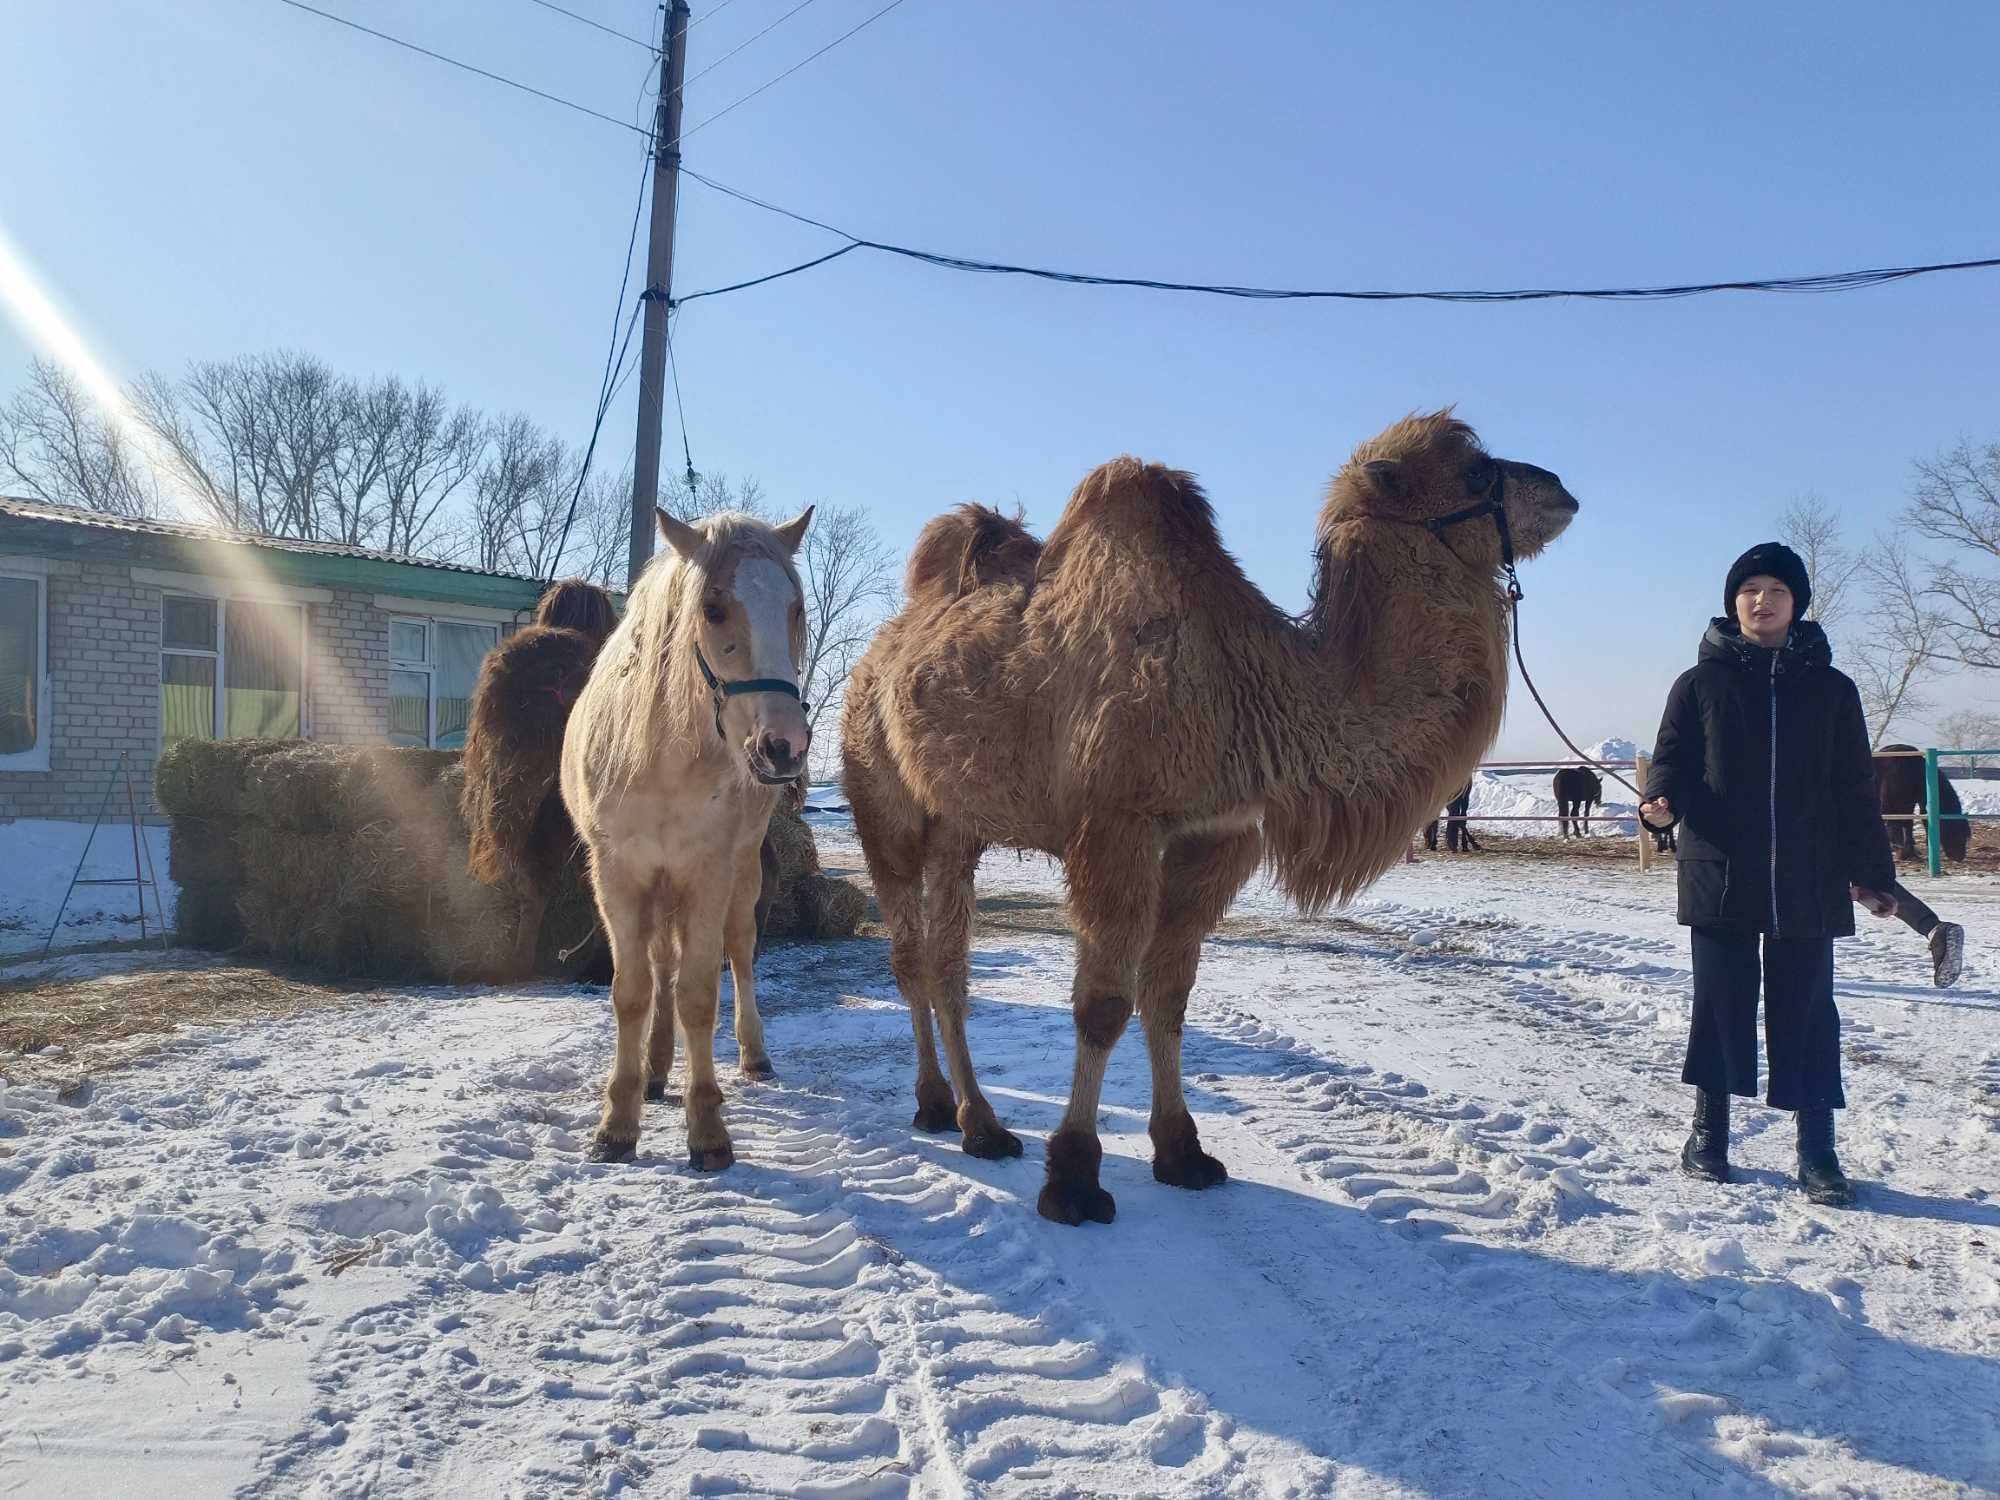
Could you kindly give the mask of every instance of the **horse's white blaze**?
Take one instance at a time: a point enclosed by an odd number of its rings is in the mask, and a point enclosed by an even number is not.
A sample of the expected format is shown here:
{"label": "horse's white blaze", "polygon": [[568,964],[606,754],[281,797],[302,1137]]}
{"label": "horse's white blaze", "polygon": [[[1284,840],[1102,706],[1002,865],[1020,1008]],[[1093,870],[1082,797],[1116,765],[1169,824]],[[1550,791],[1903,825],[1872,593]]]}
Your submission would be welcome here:
{"label": "horse's white blaze", "polygon": [[745,612],[749,626],[751,660],[743,676],[796,681],[797,672],[790,651],[790,608],[798,596],[790,577],[779,563],[761,557],[741,562],[734,576],[734,591]]}

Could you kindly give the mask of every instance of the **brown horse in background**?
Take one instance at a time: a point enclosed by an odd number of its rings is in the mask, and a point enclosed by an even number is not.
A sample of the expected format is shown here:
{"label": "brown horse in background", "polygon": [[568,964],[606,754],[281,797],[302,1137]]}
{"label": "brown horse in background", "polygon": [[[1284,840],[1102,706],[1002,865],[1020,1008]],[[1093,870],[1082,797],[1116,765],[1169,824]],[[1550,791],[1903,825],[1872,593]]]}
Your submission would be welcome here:
{"label": "brown horse in background", "polygon": [[[1882,746],[1873,761],[1880,808],[1892,847],[1900,858],[1916,859],[1913,821],[1891,814],[1927,813],[1925,764],[1920,755],[1880,753],[1914,751],[1913,746],[1894,744]],[[1940,845],[1945,858],[1962,862],[1968,854],[1971,826],[1967,821],[1953,819],[1940,822]],[[1939,810],[1941,817],[1963,812],[1963,805],[1949,779],[1939,771]]]}

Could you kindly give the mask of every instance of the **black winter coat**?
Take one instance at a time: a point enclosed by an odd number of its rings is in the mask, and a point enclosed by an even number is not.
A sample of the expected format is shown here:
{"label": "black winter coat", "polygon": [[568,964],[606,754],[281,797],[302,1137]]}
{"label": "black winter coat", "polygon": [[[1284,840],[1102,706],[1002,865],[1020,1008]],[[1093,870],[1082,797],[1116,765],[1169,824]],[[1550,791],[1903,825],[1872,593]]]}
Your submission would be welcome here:
{"label": "black winter coat", "polygon": [[1717,617],[1702,638],[1696,665],[1674,682],[1661,724],[1647,790],[1649,797],[1666,796],[1682,828],[1678,838],[1679,921],[1684,925],[1792,935],[1852,935],[1855,921],[1847,884],[1887,891],[1896,875],[1877,799],[1869,741],[1856,687],[1831,665],[1831,648],[1817,623],[1799,622],[1785,647],[1771,652],[1745,640],[1734,621]]}

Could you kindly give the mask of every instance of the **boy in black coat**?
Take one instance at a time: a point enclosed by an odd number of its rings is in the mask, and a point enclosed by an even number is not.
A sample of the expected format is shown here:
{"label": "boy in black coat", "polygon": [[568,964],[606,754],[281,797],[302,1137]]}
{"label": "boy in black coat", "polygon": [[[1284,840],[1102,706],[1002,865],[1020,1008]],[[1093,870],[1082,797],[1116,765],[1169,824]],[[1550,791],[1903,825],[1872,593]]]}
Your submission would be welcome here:
{"label": "boy in black coat", "polygon": [[1762,981],[1771,1107],[1797,1113],[1799,1179],[1813,1201],[1846,1206],[1854,1195],[1835,1154],[1832,1110],[1845,1105],[1840,1076],[1839,1021],[1832,994],[1832,938],[1854,934],[1853,902],[1882,917],[1895,913],[1894,864],[1878,806],[1867,730],[1855,685],[1833,667],[1827,639],[1817,623],[1798,619],[1811,602],[1810,582],[1798,555],[1776,542],[1747,551],[1730,569],[1724,591],[1725,615],[1711,622],[1694,665],[1674,683],[1661,724],[1642,816],[1654,829],[1679,826],[1679,921],[1690,927],[1695,1006],[1683,1079],[1697,1089],[1694,1128],[1681,1155],[1685,1171],[1726,1182],[1729,1094],[1755,1096],[1757,1083],[1756,1014]]}

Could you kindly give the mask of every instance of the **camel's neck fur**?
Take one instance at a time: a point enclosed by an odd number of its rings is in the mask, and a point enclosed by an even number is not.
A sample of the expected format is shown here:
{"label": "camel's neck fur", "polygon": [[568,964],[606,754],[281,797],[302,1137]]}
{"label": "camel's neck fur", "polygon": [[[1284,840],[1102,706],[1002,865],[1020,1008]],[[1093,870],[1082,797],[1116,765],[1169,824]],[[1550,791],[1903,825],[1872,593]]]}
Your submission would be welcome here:
{"label": "camel's neck fur", "polygon": [[1462,564],[1418,528],[1356,514],[1337,486],[1320,519],[1319,573],[1311,612],[1288,633],[1276,661],[1275,695],[1259,704],[1281,773],[1265,803],[1265,848],[1282,887],[1306,910],[1349,899],[1400,859],[1411,836],[1466,780],[1497,732],[1505,702],[1507,645],[1504,598],[1489,572]]}

